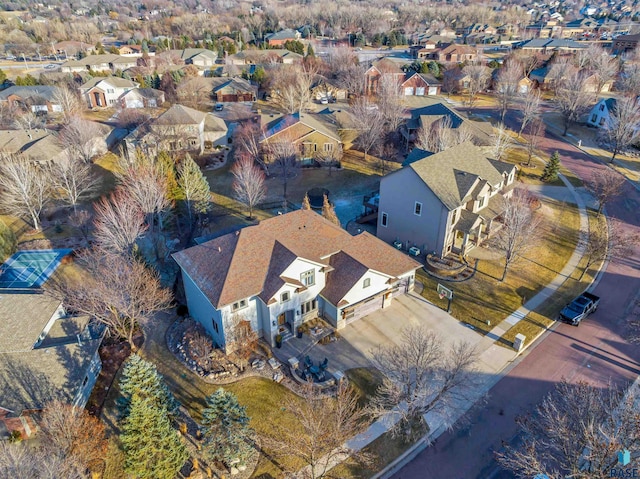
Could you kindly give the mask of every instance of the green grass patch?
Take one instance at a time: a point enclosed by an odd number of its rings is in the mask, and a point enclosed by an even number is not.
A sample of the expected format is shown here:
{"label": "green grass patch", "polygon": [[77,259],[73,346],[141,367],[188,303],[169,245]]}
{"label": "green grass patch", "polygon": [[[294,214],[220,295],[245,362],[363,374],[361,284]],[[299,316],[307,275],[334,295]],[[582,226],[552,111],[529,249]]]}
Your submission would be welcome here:
{"label": "green grass patch", "polygon": [[16,236],[13,230],[0,218],[0,262],[4,261],[16,251],[17,241]]}
{"label": "green grass patch", "polygon": [[452,316],[474,327],[478,332],[485,334],[501,322],[527,300],[541,290],[561,271],[573,252],[577,243],[579,230],[579,214],[576,206],[545,200],[539,213],[544,215],[537,244],[515,263],[510,268],[505,281],[499,281],[504,263],[503,257],[493,260],[485,259],[478,261],[478,270],[472,278],[463,282],[451,283],[429,277],[424,271],[418,271],[418,278],[424,285],[423,296],[438,306],[446,308],[447,300],[439,298],[436,292],[437,282],[442,283],[453,290]]}
{"label": "green grass patch", "polygon": [[100,180],[99,188],[95,195],[97,198],[108,193],[114,189],[117,183],[115,173],[118,168],[118,157],[110,152],[97,159],[93,163],[94,167],[94,171]]}

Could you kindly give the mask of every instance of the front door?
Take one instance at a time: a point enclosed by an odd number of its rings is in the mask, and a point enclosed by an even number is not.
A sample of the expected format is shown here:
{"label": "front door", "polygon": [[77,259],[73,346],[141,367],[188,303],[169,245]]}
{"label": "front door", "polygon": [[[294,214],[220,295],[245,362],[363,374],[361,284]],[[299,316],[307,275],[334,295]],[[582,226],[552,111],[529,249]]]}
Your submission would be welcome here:
{"label": "front door", "polygon": [[280,313],[282,314],[278,315],[278,326],[281,326],[285,324],[286,322],[286,314],[284,313]]}

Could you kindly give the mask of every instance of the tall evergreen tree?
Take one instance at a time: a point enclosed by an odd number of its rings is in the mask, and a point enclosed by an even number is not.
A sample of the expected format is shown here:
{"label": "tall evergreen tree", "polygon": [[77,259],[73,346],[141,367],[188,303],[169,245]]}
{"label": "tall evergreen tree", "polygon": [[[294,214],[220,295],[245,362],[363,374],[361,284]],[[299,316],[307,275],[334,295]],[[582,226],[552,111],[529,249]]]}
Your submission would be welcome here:
{"label": "tall evergreen tree", "polygon": [[206,398],[207,406],[202,412],[203,417],[202,422],[204,429],[205,452],[213,460],[220,461],[228,465],[235,459],[239,459],[241,464],[246,461],[252,449],[250,443],[253,433],[249,425],[250,419],[246,412],[246,408],[240,405],[235,395],[221,388]]}
{"label": "tall evergreen tree", "polygon": [[178,184],[175,164],[175,160],[167,151],[161,151],[156,158],[158,168],[162,175],[162,176],[166,178],[167,186],[167,193],[170,200],[175,201],[181,198],[181,192]]}
{"label": "tall evergreen tree", "polygon": [[558,178],[558,174],[560,169],[560,160],[559,155],[557,151],[555,151],[545,166],[542,174],[541,179],[544,182],[549,182],[553,181]]}
{"label": "tall evergreen tree", "polygon": [[211,194],[209,185],[200,168],[190,156],[186,155],[179,165],[178,172],[178,183],[181,193],[181,198],[184,202],[187,210],[190,225],[193,225],[193,213],[202,214],[207,212],[210,206]]}
{"label": "tall evergreen tree", "polygon": [[334,208],[329,201],[327,195],[323,195],[322,216],[326,219],[338,226],[341,226],[340,222],[335,212]]}
{"label": "tall evergreen tree", "polygon": [[125,457],[124,461],[125,471],[131,476],[137,479],[173,479],[188,458],[186,447],[172,425],[166,408],[157,404],[152,398],[139,394],[134,394],[131,399],[128,415],[121,423],[121,430],[120,439]]}
{"label": "tall evergreen tree", "polygon": [[120,407],[124,415],[127,415],[134,397],[141,397],[149,400],[159,408],[164,408],[171,415],[177,411],[179,404],[176,400],[171,392],[166,385],[162,376],[157,370],[154,364],[145,360],[137,354],[133,354],[127,360],[124,365],[122,375],[119,382],[119,386],[122,396]]}
{"label": "tall evergreen tree", "polygon": [[307,52],[306,57],[314,58],[315,57],[315,53],[313,48],[311,44],[309,44],[307,48]]}

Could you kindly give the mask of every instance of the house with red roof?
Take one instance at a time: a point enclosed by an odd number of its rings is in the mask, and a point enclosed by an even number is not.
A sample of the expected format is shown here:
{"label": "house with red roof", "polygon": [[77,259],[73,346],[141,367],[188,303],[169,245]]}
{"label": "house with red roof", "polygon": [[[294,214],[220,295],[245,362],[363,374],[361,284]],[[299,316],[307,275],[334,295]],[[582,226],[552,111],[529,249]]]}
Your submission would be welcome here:
{"label": "house with red roof", "polygon": [[190,315],[201,323],[217,344],[228,351],[233,326],[237,319],[249,321],[253,329],[271,345],[275,344],[277,335],[287,338],[303,323],[317,317],[323,318],[338,330],[372,312],[390,305],[394,298],[414,289],[415,272],[422,264],[366,232],[354,236],[311,210],[299,210],[271,218],[173,254],[182,272],[183,283]]}

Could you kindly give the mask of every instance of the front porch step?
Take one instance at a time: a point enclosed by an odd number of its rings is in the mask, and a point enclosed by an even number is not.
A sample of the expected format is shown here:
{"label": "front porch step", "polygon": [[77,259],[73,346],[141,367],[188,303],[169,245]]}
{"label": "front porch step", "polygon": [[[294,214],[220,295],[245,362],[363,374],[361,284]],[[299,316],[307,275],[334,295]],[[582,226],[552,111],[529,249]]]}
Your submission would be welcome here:
{"label": "front porch step", "polygon": [[280,333],[279,333],[282,337],[282,342],[285,342],[292,338],[293,338],[293,335],[290,331],[286,330]]}

